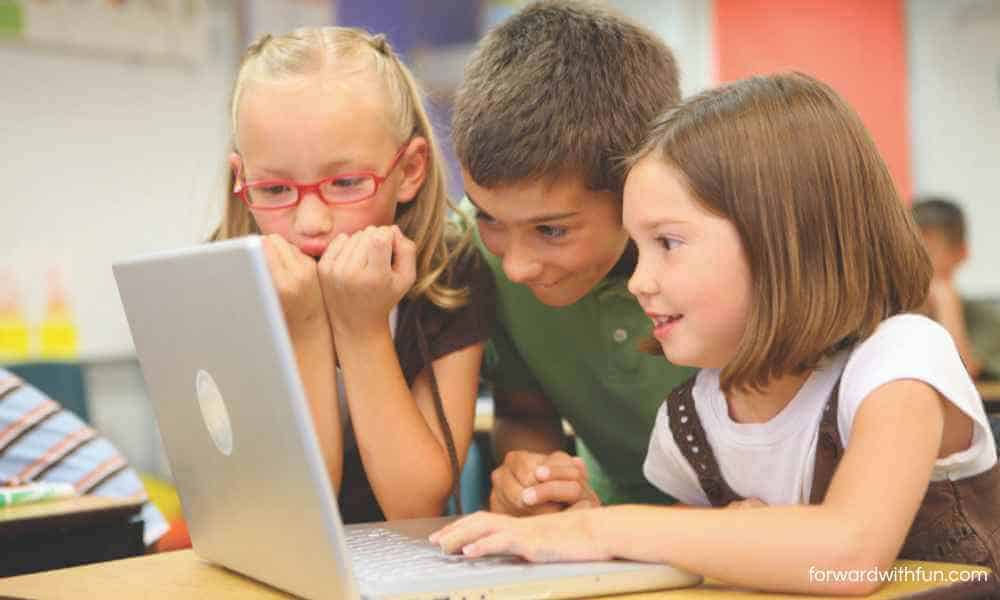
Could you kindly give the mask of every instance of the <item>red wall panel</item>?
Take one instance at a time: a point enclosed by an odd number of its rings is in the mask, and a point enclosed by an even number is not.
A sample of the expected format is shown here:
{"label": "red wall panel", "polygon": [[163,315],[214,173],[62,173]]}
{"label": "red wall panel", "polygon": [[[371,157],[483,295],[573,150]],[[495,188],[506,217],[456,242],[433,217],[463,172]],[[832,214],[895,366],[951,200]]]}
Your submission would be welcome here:
{"label": "red wall panel", "polygon": [[753,75],[793,69],[803,71],[830,84],[853,106],[869,129],[889,167],[903,198],[908,200],[911,189],[908,119],[908,91],[906,67],[905,14],[902,0],[715,0],[715,29],[719,79],[724,82]]}

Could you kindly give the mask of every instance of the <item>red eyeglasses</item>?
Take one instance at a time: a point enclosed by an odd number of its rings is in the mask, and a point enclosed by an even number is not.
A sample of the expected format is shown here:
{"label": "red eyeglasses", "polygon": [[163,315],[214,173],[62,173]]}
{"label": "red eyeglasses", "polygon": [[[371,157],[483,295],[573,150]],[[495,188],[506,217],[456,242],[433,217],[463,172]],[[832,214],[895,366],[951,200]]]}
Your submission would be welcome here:
{"label": "red eyeglasses", "polygon": [[409,144],[408,140],[399,148],[385,174],[381,176],[372,171],[343,174],[323,179],[313,183],[301,183],[290,180],[275,179],[246,182],[241,180],[241,174],[238,170],[236,174],[237,183],[234,191],[251,210],[278,210],[292,208],[300,203],[305,194],[314,190],[327,205],[340,205],[356,203],[373,197],[395,168]]}

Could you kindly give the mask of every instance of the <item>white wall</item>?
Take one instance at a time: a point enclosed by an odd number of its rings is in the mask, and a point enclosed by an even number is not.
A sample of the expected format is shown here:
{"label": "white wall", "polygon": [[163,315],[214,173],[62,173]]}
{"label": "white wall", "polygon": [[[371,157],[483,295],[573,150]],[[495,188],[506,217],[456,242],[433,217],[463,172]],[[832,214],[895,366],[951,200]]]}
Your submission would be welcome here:
{"label": "white wall", "polygon": [[970,260],[958,274],[960,291],[970,296],[1000,296],[1000,237],[996,233],[1000,223],[1000,67],[1000,2],[993,0],[909,0],[907,6],[912,154],[915,191],[919,193],[941,193],[951,195],[962,204],[969,225]]}
{"label": "white wall", "polygon": [[[125,319],[110,268],[114,260],[147,251],[200,243],[217,222],[224,186],[230,132],[228,103],[232,79],[247,36],[332,21],[330,5],[262,0],[208,0],[188,46],[171,53],[151,44],[142,53],[86,47],[79,27],[65,30],[67,42],[9,42],[0,44],[0,70],[5,75],[0,94],[0,170],[4,181],[0,204],[0,286],[4,270],[13,275],[20,289],[21,303],[32,323],[43,317],[48,271],[55,266],[63,272],[72,310],[79,327],[91,422],[141,470],[167,476],[168,469]],[[46,30],[36,30],[35,38],[61,39],[49,21]]]}
{"label": "white wall", "polygon": [[[12,271],[20,287],[23,304],[33,322],[42,317],[47,270],[55,266],[64,270],[85,356],[128,354],[132,347],[109,266],[113,260],[139,252],[198,242],[215,222],[224,171],[223,158],[228,139],[227,100],[242,27],[251,35],[264,27],[266,2],[251,3],[241,16],[229,2],[211,2],[205,50],[196,65],[139,64],[107,55],[72,55],[68,50],[0,45],[0,65],[6,78],[0,100],[0,172],[4,177],[0,224],[0,268]],[[972,295],[1000,295],[1000,271],[991,264],[1000,253],[1000,237],[992,233],[1000,215],[995,189],[1000,176],[1000,8],[995,0],[908,0],[914,188],[919,191],[952,193],[962,201],[969,213],[973,256],[959,277],[962,290]],[[678,56],[685,95],[695,92],[714,82],[712,2],[697,0],[609,0],[665,38]],[[326,20],[326,11],[310,6],[309,20]]]}
{"label": "white wall", "polygon": [[685,97],[703,90],[713,85],[717,80],[713,25],[714,5],[713,0],[608,0],[610,4],[661,36],[670,46],[674,53],[681,71],[681,87]]}
{"label": "white wall", "polygon": [[0,270],[9,269],[20,286],[22,304],[30,320],[38,322],[44,310],[47,271],[56,266],[64,272],[72,310],[79,325],[83,356],[127,355],[132,344],[111,271],[111,261],[141,252],[197,242],[215,221],[229,132],[226,103],[235,62],[239,21],[226,2],[212,2],[201,33],[205,36],[202,57],[191,64],[164,62],[140,64],[126,55],[11,43],[0,46],[0,68],[5,75],[0,103],[0,171],[3,175],[2,214],[0,221]]}

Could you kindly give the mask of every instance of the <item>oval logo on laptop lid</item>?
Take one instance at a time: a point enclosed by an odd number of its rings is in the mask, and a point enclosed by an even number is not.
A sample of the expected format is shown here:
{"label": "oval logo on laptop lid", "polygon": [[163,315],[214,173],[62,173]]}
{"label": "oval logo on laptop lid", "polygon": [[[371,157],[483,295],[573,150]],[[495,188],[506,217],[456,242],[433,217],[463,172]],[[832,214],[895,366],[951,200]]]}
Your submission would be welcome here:
{"label": "oval logo on laptop lid", "polygon": [[204,423],[210,436],[218,450],[227,456],[231,455],[233,447],[233,436],[228,413],[221,394],[216,383],[210,374],[203,370],[199,370],[196,375],[195,385],[200,408]]}

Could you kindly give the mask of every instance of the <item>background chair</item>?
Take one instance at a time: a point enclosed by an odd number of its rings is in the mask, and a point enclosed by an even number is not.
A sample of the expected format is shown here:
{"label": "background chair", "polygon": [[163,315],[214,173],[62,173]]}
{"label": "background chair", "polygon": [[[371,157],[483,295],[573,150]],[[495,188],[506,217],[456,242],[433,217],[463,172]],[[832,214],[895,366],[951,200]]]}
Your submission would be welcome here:
{"label": "background chair", "polygon": [[87,402],[87,395],[82,366],[75,362],[40,361],[9,364],[4,367],[41,390],[49,397],[55,400],[86,422],[90,423]]}

